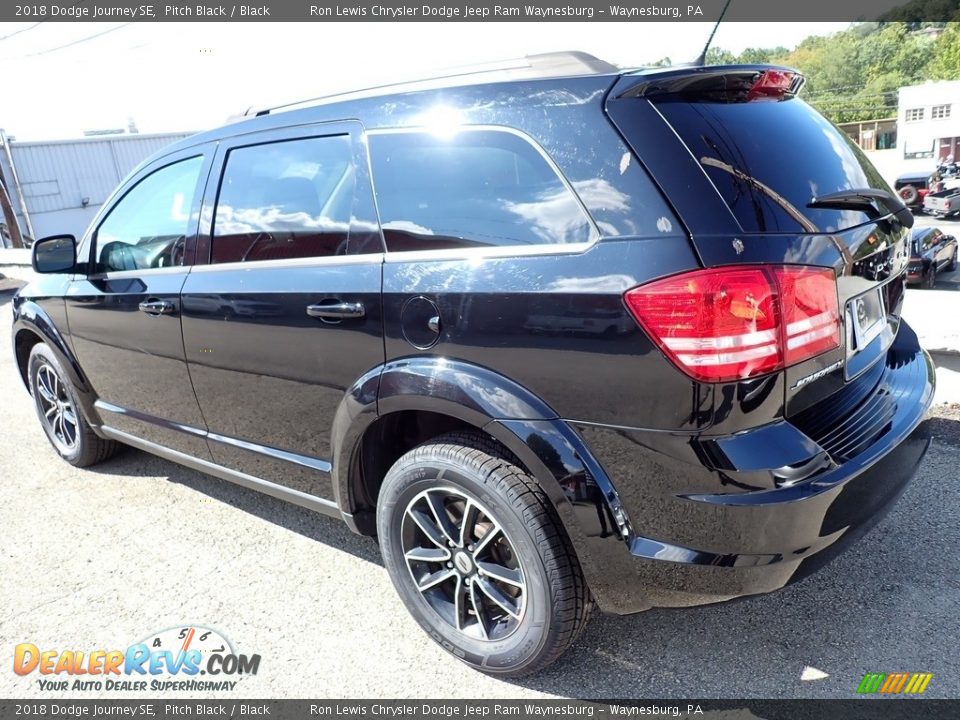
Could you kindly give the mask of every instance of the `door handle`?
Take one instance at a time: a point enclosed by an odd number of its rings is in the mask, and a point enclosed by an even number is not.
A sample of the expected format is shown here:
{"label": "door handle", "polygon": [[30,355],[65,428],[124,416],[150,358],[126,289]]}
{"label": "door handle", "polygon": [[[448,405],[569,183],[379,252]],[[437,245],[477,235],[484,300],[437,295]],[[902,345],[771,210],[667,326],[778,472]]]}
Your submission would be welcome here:
{"label": "door handle", "polygon": [[175,307],[173,302],[164,300],[153,300],[139,303],[139,310],[149,315],[155,316],[169,314],[174,312]]}
{"label": "door handle", "polygon": [[365,309],[363,304],[359,302],[324,302],[326,303],[315,304],[307,306],[306,313],[308,316],[327,320],[337,320],[347,318],[357,318],[364,317],[365,313]]}

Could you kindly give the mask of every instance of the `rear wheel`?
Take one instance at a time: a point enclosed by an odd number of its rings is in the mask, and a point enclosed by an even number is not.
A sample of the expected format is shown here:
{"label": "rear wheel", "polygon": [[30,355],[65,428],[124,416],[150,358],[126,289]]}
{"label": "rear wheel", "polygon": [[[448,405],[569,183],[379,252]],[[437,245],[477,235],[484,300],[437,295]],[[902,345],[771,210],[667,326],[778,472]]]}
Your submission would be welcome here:
{"label": "rear wheel", "polygon": [[518,676],[536,672],[560,657],[586,624],[592,603],[576,557],[559,519],[539,485],[517,465],[504,448],[484,437],[466,432],[443,436],[407,453],[387,472],[378,501],[377,524],[383,558],[394,585],[406,607],[431,638],[462,661],[482,671],[503,676]]}
{"label": "rear wheel", "polygon": [[931,265],[926,276],[925,275],[923,286],[928,289],[934,289],[936,282],[936,268],[932,263]]}
{"label": "rear wheel", "polygon": [[958,254],[960,254],[960,248],[955,248],[952,258],[948,264],[947,269],[949,272],[953,272],[957,270],[958,266]]}
{"label": "rear wheel", "polygon": [[28,379],[38,417],[51,445],[64,460],[77,467],[85,467],[101,462],[114,454],[118,447],[117,443],[101,438],[94,433],[80,411],[73,386],[67,378],[57,358],[46,344],[38,343],[31,351],[28,362]]}

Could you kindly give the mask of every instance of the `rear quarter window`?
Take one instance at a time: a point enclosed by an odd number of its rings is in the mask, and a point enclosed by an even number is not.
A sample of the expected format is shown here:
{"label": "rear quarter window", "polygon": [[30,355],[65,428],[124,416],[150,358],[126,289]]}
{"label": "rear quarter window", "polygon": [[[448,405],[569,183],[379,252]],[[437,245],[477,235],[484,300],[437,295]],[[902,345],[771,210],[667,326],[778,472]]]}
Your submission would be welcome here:
{"label": "rear quarter window", "polygon": [[477,247],[589,244],[597,234],[578,198],[541,151],[528,140],[511,132],[493,129],[464,129],[450,136],[417,131],[371,133],[368,139],[377,203],[387,249],[392,252]]}

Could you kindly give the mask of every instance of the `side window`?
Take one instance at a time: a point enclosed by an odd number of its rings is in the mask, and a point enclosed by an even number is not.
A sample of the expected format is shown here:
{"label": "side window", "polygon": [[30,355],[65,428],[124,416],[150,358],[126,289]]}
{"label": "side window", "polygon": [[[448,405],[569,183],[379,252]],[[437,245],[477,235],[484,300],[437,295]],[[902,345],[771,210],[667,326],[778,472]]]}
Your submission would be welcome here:
{"label": "side window", "polygon": [[368,137],[375,189],[385,241],[389,252],[491,246],[585,243],[594,239],[595,232],[579,201],[540,152],[530,142],[514,134],[497,130],[465,130],[449,138],[424,132],[374,133]]}
{"label": "side window", "polygon": [[340,135],[283,141],[231,149],[227,156],[215,212],[212,242],[212,263],[220,263],[341,255],[347,253],[356,180],[350,136]]}
{"label": "side window", "polygon": [[183,264],[185,239],[190,227],[190,215],[196,192],[203,158],[198,156],[168,165],[150,174],[133,187],[109,212],[98,228],[96,233],[97,273],[158,268]]}
{"label": "side window", "polygon": [[927,234],[924,244],[925,248],[930,248],[934,246],[940,242],[941,233],[937,229]]}

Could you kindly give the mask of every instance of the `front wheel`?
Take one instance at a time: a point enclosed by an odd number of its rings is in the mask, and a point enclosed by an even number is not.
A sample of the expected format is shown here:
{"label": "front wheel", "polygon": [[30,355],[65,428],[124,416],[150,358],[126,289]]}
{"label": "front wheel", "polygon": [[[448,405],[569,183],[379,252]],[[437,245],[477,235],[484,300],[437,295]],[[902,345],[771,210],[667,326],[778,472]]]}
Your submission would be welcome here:
{"label": "front wheel", "polygon": [[573,642],[586,623],[592,604],[577,558],[556,513],[537,482],[516,465],[505,449],[483,436],[457,432],[437,439],[406,453],[387,473],[378,500],[377,525],[383,558],[394,585],[406,607],[431,638],[463,662],[487,673],[514,677],[536,672],[557,659]]}
{"label": "front wheel", "polygon": [[118,444],[97,436],[90,427],[79,408],[74,388],[64,372],[57,358],[46,344],[38,343],[33,347],[28,360],[28,373],[29,385],[38,417],[51,445],[64,460],[76,467],[86,467],[107,459],[116,452]]}

